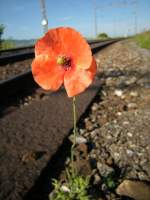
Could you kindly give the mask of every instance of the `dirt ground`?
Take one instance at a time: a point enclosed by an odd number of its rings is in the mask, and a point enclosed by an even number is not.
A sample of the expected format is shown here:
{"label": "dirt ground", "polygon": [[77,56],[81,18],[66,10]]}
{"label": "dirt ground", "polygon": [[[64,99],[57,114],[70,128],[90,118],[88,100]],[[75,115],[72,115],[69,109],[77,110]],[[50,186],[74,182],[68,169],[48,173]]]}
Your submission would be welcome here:
{"label": "dirt ground", "polygon": [[31,66],[32,59],[27,59],[27,60],[15,62],[16,63],[11,63],[1,66],[0,67],[0,81],[8,79],[14,76],[25,72],[29,70],[30,70]]}
{"label": "dirt ground", "polygon": [[118,184],[127,179],[150,182],[150,51],[139,47],[135,43],[130,40],[125,40],[108,47],[96,55],[96,59],[98,64],[99,78],[104,81],[103,87],[96,101],[92,106],[89,112],[89,116],[84,119],[84,121],[79,130],[80,133],[93,147],[87,156],[92,163],[94,163],[92,169],[93,179],[93,183],[98,187],[98,191],[101,191],[101,195],[96,199],[106,199],[110,200],[119,199],[128,199],[128,197],[122,197],[116,194],[115,190]]}

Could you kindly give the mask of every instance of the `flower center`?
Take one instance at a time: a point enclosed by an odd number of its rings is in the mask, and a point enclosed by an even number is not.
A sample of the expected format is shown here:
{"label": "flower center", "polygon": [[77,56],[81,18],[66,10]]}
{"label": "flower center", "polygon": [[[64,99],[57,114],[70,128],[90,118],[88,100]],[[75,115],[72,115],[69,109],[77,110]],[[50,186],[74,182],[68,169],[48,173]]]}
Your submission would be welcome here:
{"label": "flower center", "polygon": [[57,64],[61,65],[61,67],[62,65],[64,69],[67,70],[71,67],[71,58],[70,58],[66,56],[58,56],[57,60]]}

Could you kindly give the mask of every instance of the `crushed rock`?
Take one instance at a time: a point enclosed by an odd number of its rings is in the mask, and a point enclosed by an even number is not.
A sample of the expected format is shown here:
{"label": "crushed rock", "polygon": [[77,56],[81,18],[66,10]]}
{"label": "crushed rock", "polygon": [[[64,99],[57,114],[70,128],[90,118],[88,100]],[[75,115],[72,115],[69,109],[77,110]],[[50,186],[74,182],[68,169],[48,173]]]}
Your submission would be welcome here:
{"label": "crushed rock", "polygon": [[94,178],[94,183],[100,181],[99,188],[104,196],[104,199],[115,200],[123,198],[117,195],[109,189],[103,179],[116,172],[117,178],[116,184],[120,183],[125,179],[135,179],[139,181],[146,181],[150,184],[150,51],[139,47],[131,40],[125,40],[120,42],[116,43],[97,53],[96,58],[98,66],[98,77],[103,80],[103,87],[92,106],[88,117],[84,121],[84,126],[82,125],[78,132],[90,142],[92,147],[88,155],[92,162]]}

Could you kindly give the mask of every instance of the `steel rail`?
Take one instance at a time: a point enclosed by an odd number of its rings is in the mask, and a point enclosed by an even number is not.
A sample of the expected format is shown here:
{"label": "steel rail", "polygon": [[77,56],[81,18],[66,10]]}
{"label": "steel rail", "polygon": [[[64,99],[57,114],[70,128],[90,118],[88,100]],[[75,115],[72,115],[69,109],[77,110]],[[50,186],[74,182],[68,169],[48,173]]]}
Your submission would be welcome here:
{"label": "steel rail", "polygon": [[[3,55],[1,54],[5,53],[3,54],[17,51],[29,49],[33,49],[34,47],[34,45],[28,45],[30,46],[25,46],[14,48],[7,49],[1,50],[0,51],[0,55]],[[88,40],[86,41],[90,44],[103,41],[105,40],[95,39],[90,39],[92,40]],[[111,39],[107,39],[105,41],[109,40]]]}
{"label": "steel rail", "polygon": [[[22,91],[29,87],[35,86],[37,85],[34,80],[32,75],[31,70],[29,70],[25,72],[18,75],[16,75],[6,80],[0,81],[0,100],[8,98],[10,96],[17,94],[17,92]],[[94,54],[100,50],[101,49],[111,44],[120,40],[119,38],[119,40],[113,39],[115,40],[111,40],[98,43],[93,44],[89,45],[91,46],[92,53]]]}
{"label": "steel rail", "polygon": [[[0,66],[2,66],[12,62],[15,62],[31,58],[35,57],[34,56],[34,47],[32,44],[32,46],[17,48],[5,50],[0,51]],[[108,40],[103,40],[105,41],[99,40],[87,40],[87,41],[90,45],[95,44],[101,42],[105,42],[110,41],[110,39]]]}

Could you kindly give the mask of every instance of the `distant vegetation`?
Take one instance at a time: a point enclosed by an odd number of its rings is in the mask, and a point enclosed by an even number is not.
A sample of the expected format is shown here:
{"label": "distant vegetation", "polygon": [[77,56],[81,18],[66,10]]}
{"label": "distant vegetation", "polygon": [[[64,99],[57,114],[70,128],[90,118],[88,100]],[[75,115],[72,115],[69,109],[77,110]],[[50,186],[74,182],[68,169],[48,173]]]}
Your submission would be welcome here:
{"label": "distant vegetation", "polygon": [[101,40],[105,39],[108,39],[110,37],[105,33],[101,33],[97,35],[98,40],[99,39],[103,39]]}
{"label": "distant vegetation", "polygon": [[4,50],[14,48],[27,46],[34,45],[34,44],[36,40],[34,39],[26,40],[22,40],[6,39],[2,39],[2,35],[3,35],[5,29],[5,25],[1,24],[0,25],[0,50]]}
{"label": "distant vegetation", "polygon": [[2,24],[0,24],[0,41],[2,37],[2,35],[4,32],[5,26]]}
{"label": "distant vegetation", "polygon": [[14,42],[10,39],[8,40],[1,40],[0,50],[10,49],[11,48],[15,48],[16,46]]}
{"label": "distant vegetation", "polygon": [[150,31],[147,31],[143,32],[134,36],[134,39],[140,47],[148,49],[150,49]]}
{"label": "distant vegetation", "polygon": [[34,45],[36,40],[36,39],[20,40],[16,40],[12,39],[13,42],[15,43],[16,47],[21,47],[24,46],[22,47],[27,46]]}
{"label": "distant vegetation", "polygon": [[0,50],[2,47],[2,36],[4,32],[5,26],[2,24],[0,24]]}
{"label": "distant vegetation", "polygon": [[25,40],[20,40],[9,39],[5,40],[1,40],[1,49],[0,47],[1,50],[13,48],[22,47],[33,45],[34,45],[34,44],[36,40],[35,39]]}
{"label": "distant vegetation", "polygon": [[10,39],[11,40],[3,40],[2,37],[3,34],[5,29],[5,25],[1,24],[0,25],[0,50],[3,50],[13,48],[15,47],[15,43]]}

